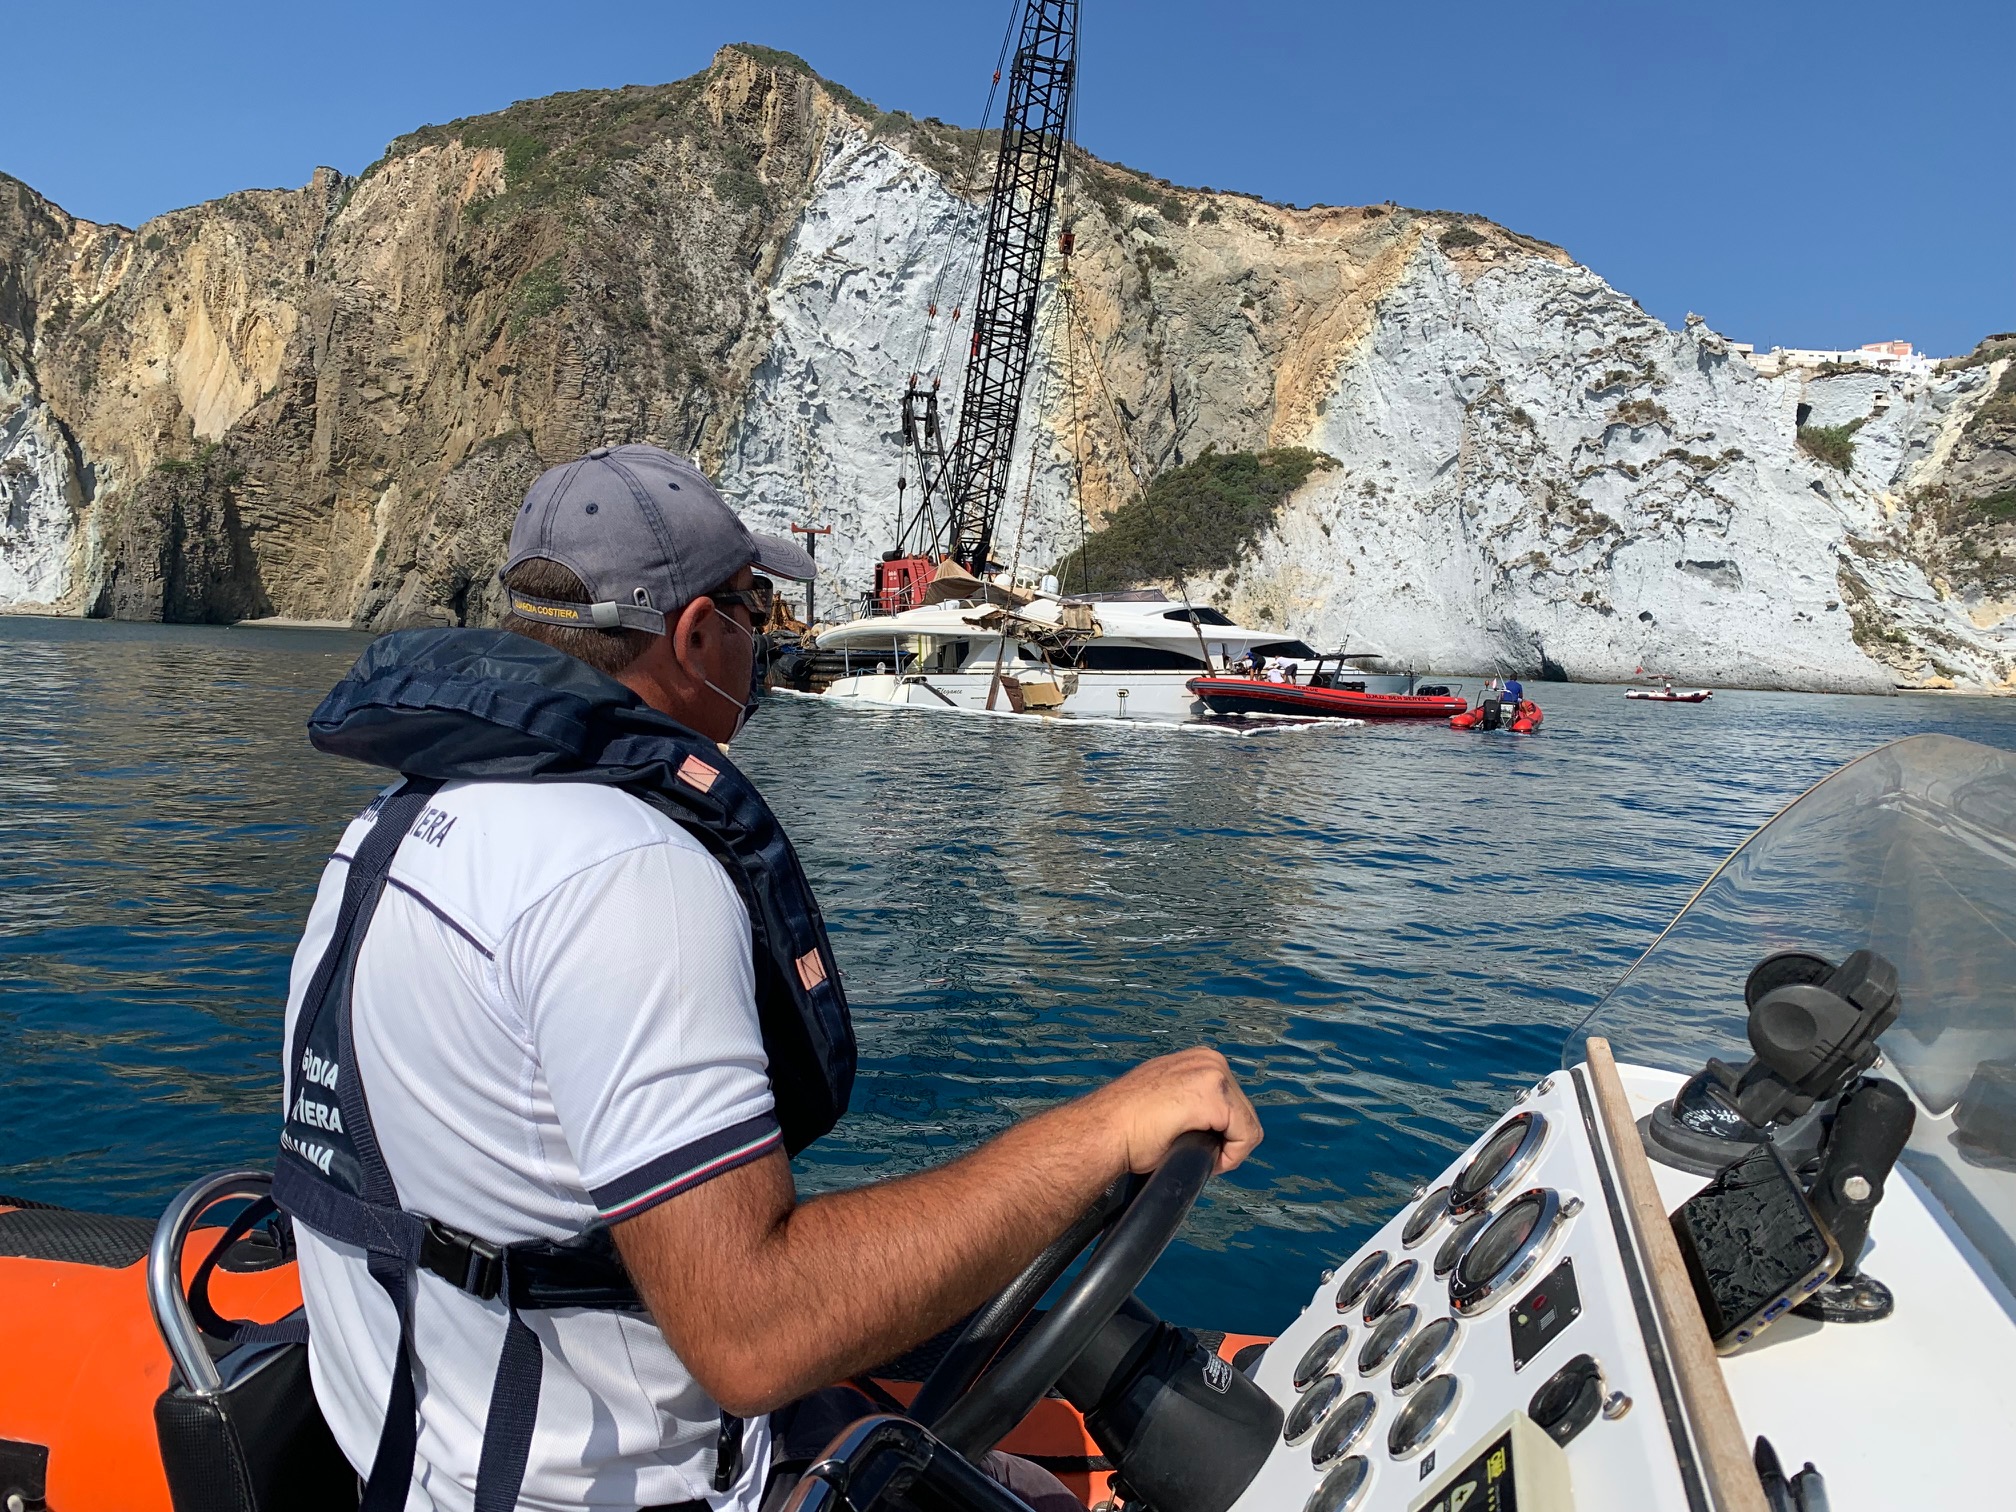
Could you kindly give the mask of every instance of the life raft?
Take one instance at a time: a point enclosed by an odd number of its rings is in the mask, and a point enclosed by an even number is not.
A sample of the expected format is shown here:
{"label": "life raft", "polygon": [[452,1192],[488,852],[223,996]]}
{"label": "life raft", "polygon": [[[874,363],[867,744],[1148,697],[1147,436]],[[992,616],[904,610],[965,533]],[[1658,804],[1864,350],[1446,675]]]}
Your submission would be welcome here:
{"label": "life raft", "polygon": [[[224,1318],[280,1319],[301,1307],[298,1275],[285,1223],[267,1222],[241,1238],[204,1215],[223,1202],[260,1196],[268,1183],[262,1173],[237,1173],[191,1186],[159,1221],[76,1211],[0,1196],[0,1395],[0,1506],[42,1512],[345,1512],[356,1507],[357,1478],[331,1437],[314,1400],[302,1345],[228,1345],[201,1333],[194,1320],[212,1309]],[[1060,1397],[1048,1397],[998,1447],[1045,1466],[1090,1508],[1111,1496],[1112,1470],[1078,1411]],[[905,1404],[953,1340],[957,1327],[871,1374],[880,1390]],[[1261,1336],[1199,1332],[1204,1345],[1236,1368],[1246,1368],[1269,1341]]]}
{"label": "life raft", "polygon": [[1457,729],[1507,730],[1513,733],[1530,733],[1539,728],[1545,717],[1536,702],[1523,698],[1509,708],[1498,699],[1483,699],[1476,706],[1456,715],[1449,720],[1450,727]]}

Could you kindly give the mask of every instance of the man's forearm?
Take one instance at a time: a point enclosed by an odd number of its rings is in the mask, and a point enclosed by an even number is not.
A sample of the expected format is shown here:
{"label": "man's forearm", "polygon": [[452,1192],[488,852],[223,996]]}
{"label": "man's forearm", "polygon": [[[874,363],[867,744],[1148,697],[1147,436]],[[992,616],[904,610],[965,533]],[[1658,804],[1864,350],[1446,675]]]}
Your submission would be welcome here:
{"label": "man's forearm", "polygon": [[778,1264],[791,1270],[801,1266],[818,1311],[831,1310],[829,1340],[854,1339],[851,1348],[834,1348],[811,1370],[820,1385],[875,1365],[947,1327],[995,1294],[1071,1224],[1125,1168],[1124,1153],[1085,1105],[1072,1102],[1010,1129],[957,1162],[913,1176],[815,1199],[794,1210],[781,1227]]}
{"label": "man's forearm", "polygon": [[1261,1138],[1259,1123],[1221,1055],[1200,1048],[1148,1061],[1104,1088],[1020,1123],[967,1156],[938,1169],[797,1204],[787,1161],[779,1153],[722,1175],[614,1227],[625,1262],[669,1342],[705,1387],[729,1410],[752,1415],[891,1358],[957,1320],[1004,1286],[1124,1171],[1150,1171],[1180,1133],[1201,1128],[1222,1136],[1218,1169],[1235,1167]]}
{"label": "man's forearm", "polygon": [[[793,1204],[788,1165],[780,1154],[709,1184],[713,1198],[744,1210],[718,1214],[723,1231],[751,1234],[740,1255],[713,1250],[695,1267],[692,1254],[669,1255],[642,1220],[618,1227],[619,1244],[674,1349],[730,1410],[761,1412],[891,1358],[957,1320],[992,1296],[1071,1223],[1125,1167],[1125,1151],[1082,1099],[1037,1115],[945,1167]],[[651,1295],[669,1281],[705,1309],[704,1323],[697,1328],[688,1298]],[[745,1205],[772,1209],[768,1220]]]}

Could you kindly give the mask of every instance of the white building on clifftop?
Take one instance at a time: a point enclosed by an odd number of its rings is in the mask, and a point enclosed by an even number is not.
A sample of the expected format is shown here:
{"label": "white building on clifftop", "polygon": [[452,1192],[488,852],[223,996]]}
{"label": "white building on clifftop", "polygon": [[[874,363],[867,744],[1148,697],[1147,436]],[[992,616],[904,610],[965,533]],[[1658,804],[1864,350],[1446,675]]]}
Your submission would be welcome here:
{"label": "white building on clifftop", "polygon": [[1908,341],[1889,341],[1865,344],[1857,349],[1828,350],[1773,347],[1768,353],[1757,353],[1752,349],[1738,345],[1753,367],[1766,376],[1774,376],[1791,369],[1818,370],[1825,367],[1862,368],[1904,376],[1921,377],[1931,374],[1938,360],[1915,352]]}

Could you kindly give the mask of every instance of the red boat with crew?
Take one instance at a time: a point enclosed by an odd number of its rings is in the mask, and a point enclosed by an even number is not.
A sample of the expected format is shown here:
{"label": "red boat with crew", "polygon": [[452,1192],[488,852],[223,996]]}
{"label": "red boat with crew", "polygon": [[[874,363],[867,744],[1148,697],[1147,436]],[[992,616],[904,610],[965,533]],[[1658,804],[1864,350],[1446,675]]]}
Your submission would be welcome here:
{"label": "red boat with crew", "polygon": [[1459,713],[1448,722],[1454,729],[1494,731],[1503,729],[1512,733],[1527,734],[1537,730],[1545,718],[1538,704],[1526,697],[1521,682],[1511,678],[1501,689],[1494,679],[1485,689],[1475,706]]}
{"label": "red boat with crew", "polygon": [[1277,665],[1271,677],[1256,666],[1249,671],[1199,676],[1185,686],[1215,714],[1237,716],[1336,717],[1379,720],[1444,718],[1463,712],[1467,704],[1459,692],[1445,685],[1420,685],[1411,672],[1406,677],[1407,692],[1368,692],[1365,675],[1349,665],[1344,653],[1319,655],[1306,683],[1297,680],[1299,669],[1291,664]]}

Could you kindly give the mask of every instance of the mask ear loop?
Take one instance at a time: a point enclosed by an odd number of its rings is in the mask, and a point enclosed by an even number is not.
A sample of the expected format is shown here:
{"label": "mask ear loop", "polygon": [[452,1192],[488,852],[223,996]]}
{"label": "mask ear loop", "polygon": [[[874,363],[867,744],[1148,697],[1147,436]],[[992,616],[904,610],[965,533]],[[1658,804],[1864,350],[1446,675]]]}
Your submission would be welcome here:
{"label": "mask ear loop", "polygon": [[730,744],[744,729],[755,710],[758,642],[755,634],[725,613],[710,601],[710,606],[715,614],[749,639],[752,667],[751,692],[744,698],[738,698],[708,678],[701,679],[709,689],[738,707],[737,723],[724,745]]}

